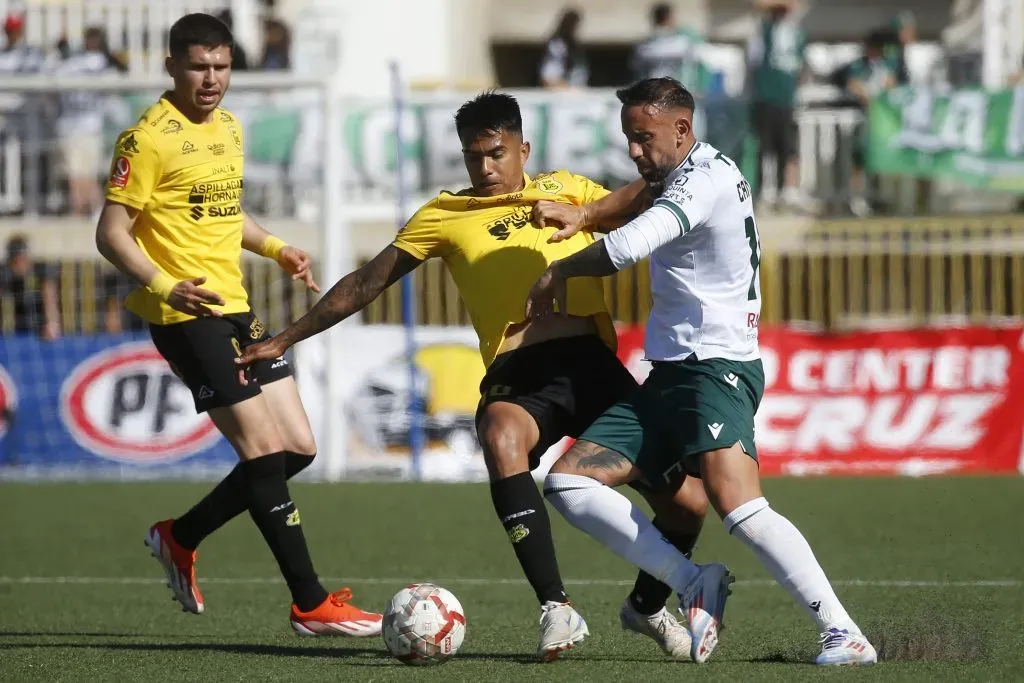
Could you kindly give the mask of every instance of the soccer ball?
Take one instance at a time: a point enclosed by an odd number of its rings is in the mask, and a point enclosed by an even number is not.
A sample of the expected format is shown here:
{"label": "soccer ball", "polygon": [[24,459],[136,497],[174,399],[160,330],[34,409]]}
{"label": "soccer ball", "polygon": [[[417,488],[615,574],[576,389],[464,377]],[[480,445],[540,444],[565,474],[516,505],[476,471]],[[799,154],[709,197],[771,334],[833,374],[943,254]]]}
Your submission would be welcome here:
{"label": "soccer ball", "polygon": [[430,665],[444,663],[456,654],[462,644],[466,631],[464,611],[458,599],[448,590],[428,583],[410,585],[398,592],[391,600],[383,616],[382,633],[386,646],[392,655],[400,661],[412,665]]}

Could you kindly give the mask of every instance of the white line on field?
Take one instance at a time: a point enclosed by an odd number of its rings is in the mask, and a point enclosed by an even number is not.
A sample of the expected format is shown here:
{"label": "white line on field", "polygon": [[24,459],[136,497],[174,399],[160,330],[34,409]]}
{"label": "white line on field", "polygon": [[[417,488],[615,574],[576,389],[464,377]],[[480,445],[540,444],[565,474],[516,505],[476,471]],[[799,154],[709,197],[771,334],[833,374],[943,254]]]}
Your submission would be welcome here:
{"label": "white line on field", "polygon": [[[946,581],[924,580],[891,580],[850,579],[831,581],[833,585],[848,587],[911,588],[1024,588],[1024,581],[1011,579],[991,580],[952,580]],[[143,585],[166,583],[165,579],[153,577],[24,576],[0,576],[0,584],[41,585]],[[406,585],[415,581],[428,581],[441,585],[469,585],[478,586],[501,585],[526,585],[525,579],[511,578],[462,578],[422,579],[367,577],[320,577],[325,583],[342,583],[356,585]],[[284,583],[280,578],[207,577],[199,580],[201,584],[248,585]],[[594,579],[568,579],[563,582],[569,586],[625,586],[634,584],[634,580]],[[776,585],[773,580],[737,580],[736,586],[762,587]]]}

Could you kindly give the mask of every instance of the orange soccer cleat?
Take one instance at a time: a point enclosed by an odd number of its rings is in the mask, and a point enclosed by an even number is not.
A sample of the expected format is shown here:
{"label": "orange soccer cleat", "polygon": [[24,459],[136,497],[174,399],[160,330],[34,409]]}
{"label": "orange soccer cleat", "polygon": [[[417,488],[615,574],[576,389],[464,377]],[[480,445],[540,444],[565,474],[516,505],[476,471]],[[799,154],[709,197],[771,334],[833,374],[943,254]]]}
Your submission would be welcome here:
{"label": "orange soccer cleat", "polygon": [[204,608],[204,602],[196,581],[194,568],[198,553],[181,547],[173,538],[170,528],[174,520],[165,520],[156,523],[150,528],[145,540],[145,545],[150,549],[152,556],[160,562],[167,579],[167,584],[173,592],[173,599],[180,603],[184,611],[202,615]]}
{"label": "orange soccer cleat", "polygon": [[290,620],[293,628],[297,634],[305,636],[324,635],[340,635],[358,637],[380,636],[382,627],[382,615],[363,611],[350,604],[352,593],[347,587],[343,589],[329,595],[327,599],[316,608],[308,612],[300,612],[294,603],[291,607]]}

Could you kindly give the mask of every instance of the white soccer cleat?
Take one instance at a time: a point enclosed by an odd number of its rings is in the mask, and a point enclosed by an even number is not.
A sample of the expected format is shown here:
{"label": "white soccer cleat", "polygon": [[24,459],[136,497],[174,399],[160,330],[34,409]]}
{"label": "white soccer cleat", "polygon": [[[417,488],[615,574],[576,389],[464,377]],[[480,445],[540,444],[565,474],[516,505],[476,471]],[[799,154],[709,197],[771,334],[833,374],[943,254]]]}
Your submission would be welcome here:
{"label": "white soccer cleat", "polygon": [[699,565],[699,572],[679,597],[680,601],[679,611],[686,618],[691,639],[691,657],[695,663],[704,663],[714,650],[718,643],[719,631],[725,628],[723,622],[726,600],[731,591],[728,587],[736,580],[724,565],[718,564]]}
{"label": "white soccer cleat", "polygon": [[627,598],[620,612],[620,621],[622,628],[653,639],[666,654],[679,661],[691,661],[691,637],[685,626],[679,623],[673,615],[664,607],[658,612],[652,615],[645,615],[638,612]]}
{"label": "white soccer cleat", "polygon": [[549,601],[542,606],[540,620],[540,637],[538,649],[538,653],[542,661],[547,662],[555,661],[562,651],[573,648],[577,643],[582,642],[589,632],[586,622],[580,614],[568,603],[558,603]]}
{"label": "white soccer cleat", "polygon": [[822,649],[816,660],[816,665],[833,666],[856,665],[869,665],[877,663],[877,654],[874,648],[863,634],[833,627],[821,634]]}

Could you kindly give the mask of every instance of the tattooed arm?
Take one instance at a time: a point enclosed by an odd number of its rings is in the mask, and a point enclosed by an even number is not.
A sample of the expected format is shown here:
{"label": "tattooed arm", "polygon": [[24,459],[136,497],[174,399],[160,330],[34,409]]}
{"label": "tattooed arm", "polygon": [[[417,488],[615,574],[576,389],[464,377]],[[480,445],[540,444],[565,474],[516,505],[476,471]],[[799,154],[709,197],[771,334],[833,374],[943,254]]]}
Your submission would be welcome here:
{"label": "tattooed arm", "polygon": [[296,343],[326,330],[361,310],[378,297],[385,289],[418,266],[423,261],[390,244],[369,262],[338,281],[316,304],[311,310],[276,336],[261,343],[247,347],[236,361],[238,365],[246,366],[257,360],[277,358]]}

